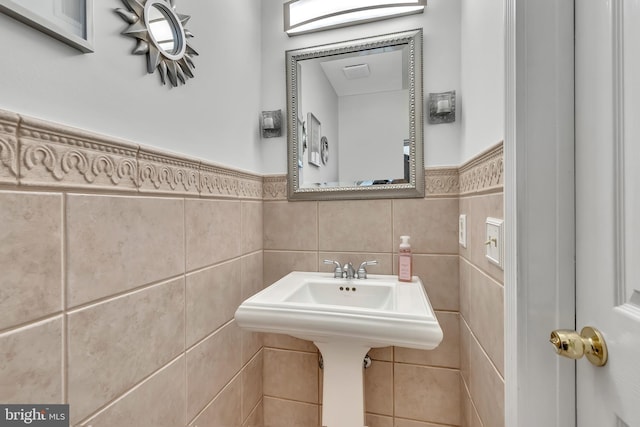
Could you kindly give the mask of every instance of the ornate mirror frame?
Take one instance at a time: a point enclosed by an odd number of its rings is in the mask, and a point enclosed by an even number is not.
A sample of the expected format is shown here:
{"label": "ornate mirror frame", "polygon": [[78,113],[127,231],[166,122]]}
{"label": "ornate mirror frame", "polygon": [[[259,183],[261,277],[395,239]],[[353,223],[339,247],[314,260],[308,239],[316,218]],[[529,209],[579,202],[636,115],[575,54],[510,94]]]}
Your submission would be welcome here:
{"label": "ornate mirror frame", "polygon": [[[175,11],[175,6],[173,0],[121,0],[127,9],[120,8],[114,9],[130,26],[121,33],[138,41],[132,53],[136,55],[146,55],[147,61],[147,70],[150,75],[157,69],[163,85],[167,83],[167,78],[171,86],[176,87],[180,83],[185,84],[187,79],[194,77],[193,71],[195,67],[193,57],[199,54],[189,45],[189,39],[194,36],[185,26],[191,16],[179,14]],[[169,51],[162,47],[162,41],[157,39],[152,30],[151,10],[159,10],[172,32],[174,50]]]}
{"label": "ornate mirror frame", "polygon": [[[414,198],[425,197],[423,122],[423,87],[422,78],[423,74],[422,53],[422,29],[413,30],[293,50],[286,51],[286,72],[288,112],[287,117],[288,141],[288,200],[325,200],[348,199],[400,198]],[[409,122],[409,182],[362,186],[356,184],[345,186],[323,186],[305,187],[300,184],[299,162],[303,154],[300,150],[299,138],[304,138],[303,132],[298,120],[299,114],[298,100],[300,76],[298,75],[299,61],[394,46],[406,45],[408,49]]]}

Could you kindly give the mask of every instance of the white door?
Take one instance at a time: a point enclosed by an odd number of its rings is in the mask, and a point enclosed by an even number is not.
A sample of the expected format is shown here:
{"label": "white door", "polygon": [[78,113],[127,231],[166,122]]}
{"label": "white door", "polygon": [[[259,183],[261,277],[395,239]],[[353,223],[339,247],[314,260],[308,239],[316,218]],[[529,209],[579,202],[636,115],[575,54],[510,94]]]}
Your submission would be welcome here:
{"label": "white door", "polygon": [[576,46],[575,80],[576,90],[575,110],[576,116],[576,327],[593,326],[601,331],[608,347],[608,363],[603,367],[596,367],[584,360],[576,361],[577,427],[640,427],[640,0],[577,0],[575,4]]}

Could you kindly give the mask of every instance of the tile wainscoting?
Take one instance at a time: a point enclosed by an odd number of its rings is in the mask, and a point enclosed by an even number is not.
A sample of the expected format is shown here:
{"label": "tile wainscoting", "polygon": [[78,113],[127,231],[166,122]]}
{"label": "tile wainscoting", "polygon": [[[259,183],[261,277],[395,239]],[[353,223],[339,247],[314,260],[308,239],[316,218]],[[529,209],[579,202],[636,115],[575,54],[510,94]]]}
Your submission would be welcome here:
{"label": "tile wainscoting", "polygon": [[241,300],[263,288],[262,177],[155,150],[79,130],[0,111],[0,350],[0,403],[70,403],[71,426],[151,425],[156,426],[263,426],[262,369],[263,363],[262,336],[239,330],[232,317]]}
{"label": "tile wainscoting", "polygon": [[460,327],[461,389],[463,416],[463,425],[467,427],[504,427],[504,272],[485,257],[486,244],[485,220],[489,217],[504,219],[503,172],[503,148],[500,144],[460,167],[461,192],[459,214],[466,214],[467,226],[467,248],[460,247]]}
{"label": "tile wainscoting", "polygon": [[[484,223],[486,216],[503,218],[503,149],[501,142],[458,168],[426,168],[425,198],[351,201],[286,201],[286,175],[265,177],[264,198],[264,284],[269,285],[292,270],[331,271],[322,261],[327,258],[356,264],[366,260],[378,260],[379,264],[368,269],[373,273],[395,275],[399,235],[410,234],[414,260],[414,274],[421,276],[444,332],[444,342],[435,351],[421,351],[403,348],[374,349],[369,354],[375,362],[365,372],[365,405],[368,427],[503,426],[504,384],[502,371],[503,335],[502,271],[484,260]],[[317,350],[313,343],[279,335],[264,335],[264,424],[271,427],[316,426],[321,424],[322,371],[317,366]],[[458,216],[466,212],[469,230],[467,250],[458,245]],[[475,301],[471,310],[469,300]]]}
{"label": "tile wainscoting", "polygon": [[[430,352],[399,348],[372,349],[373,366],[365,372],[367,422],[369,427],[503,426],[502,272],[484,262],[482,232],[479,228],[484,216],[502,217],[502,144],[460,167],[426,169],[426,198],[364,201],[286,202],[286,176],[261,176],[0,110],[0,268],[3,273],[0,291],[0,345],[5,363],[0,365],[0,402],[71,403],[72,425],[241,426],[320,426],[322,379],[314,344],[285,336],[241,332],[232,319],[239,302],[293,270],[330,271],[321,261],[327,257],[357,263],[369,258],[380,261],[370,272],[394,274],[399,235],[411,234],[415,273],[422,277],[446,336],[440,348]],[[468,249],[459,248],[457,241],[457,214],[466,212],[470,229]]]}

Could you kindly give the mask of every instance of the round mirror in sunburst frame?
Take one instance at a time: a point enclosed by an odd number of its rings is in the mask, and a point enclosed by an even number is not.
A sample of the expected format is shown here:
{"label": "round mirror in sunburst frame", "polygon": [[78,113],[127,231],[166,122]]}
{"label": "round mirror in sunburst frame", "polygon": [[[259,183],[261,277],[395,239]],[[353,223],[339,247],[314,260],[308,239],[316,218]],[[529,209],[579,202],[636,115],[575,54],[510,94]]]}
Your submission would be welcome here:
{"label": "round mirror in sunburst frame", "polygon": [[148,73],[152,73],[157,70],[163,84],[170,83],[173,87],[178,86],[180,81],[183,85],[188,78],[194,78],[193,71],[195,67],[193,61],[193,56],[199,55],[189,44],[189,39],[193,37],[192,33],[184,27],[191,16],[176,13],[172,0],[121,0],[127,9],[117,8],[116,12],[130,25],[122,34],[136,39],[137,43],[132,53],[138,55],[146,55]]}

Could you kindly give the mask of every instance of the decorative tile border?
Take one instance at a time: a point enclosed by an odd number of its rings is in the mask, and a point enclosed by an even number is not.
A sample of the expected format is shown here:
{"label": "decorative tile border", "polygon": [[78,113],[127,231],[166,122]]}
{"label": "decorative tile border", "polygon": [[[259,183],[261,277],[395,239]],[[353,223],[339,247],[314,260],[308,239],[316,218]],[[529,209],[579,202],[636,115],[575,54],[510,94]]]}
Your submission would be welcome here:
{"label": "decorative tile border", "polygon": [[494,192],[502,190],[504,185],[504,154],[503,141],[482,153],[463,165],[459,168],[460,182],[460,195],[468,194]]}
{"label": "decorative tile border", "polygon": [[212,164],[202,163],[200,167],[200,174],[201,196],[229,197],[236,197],[254,199],[262,199],[262,178],[261,176],[232,170]]}
{"label": "decorative tile border", "polygon": [[450,196],[458,196],[460,188],[459,183],[459,173],[457,168],[429,168],[425,170],[425,197]]}
{"label": "decorative tile border", "polygon": [[263,179],[261,175],[243,172],[154,148],[146,147],[82,130],[0,110],[0,184],[36,187],[49,187],[71,189],[87,189],[205,197],[243,198],[261,200],[263,196]]}
{"label": "decorative tile border", "polygon": [[287,175],[273,175],[263,177],[263,200],[287,200]]}
{"label": "decorative tile border", "polygon": [[[438,197],[457,196],[459,193],[458,168],[430,168],[425,170],[425,197]],[[263,200],[287,200],[287,175],[264,176],[263,195]]]}
{"label": "decorative tile border", "polygon": [[239,177],[239,196],[243,198],[257,199],[262,200],[263,198],[263,177],[251,176],[244,177],[246,178]]}
{"label": "decorative tile border", "polygon": [[17,184],[18,170],[18,149],[17,130],[19,122],[19,116],[12,113],[0,110],[0,183]]}
{"label": "decorative tile border", "polygon": [[[467,162],[458,168],[447,167],[429,168],[425,169],[425,197],[456,197],[460,195],[483,193],[503,190],[503,143],[501,142]],[[287,200],[287,175],[282,175],[264,176],[263,195],[263,200]]]}
{"label": "decorative tile border", "polygon": [[[93,189],[147,193],[170,194],[205,197],[242,198],[260,200],[287,200],[287,175],[264,176],[248,173],[159,150],[130,143],[125,141],[0,110],[0,184],[42,187]],[[494,146],[458,168],[426,168],[425,173],[425,197],[443,197],[499,191],[503,190],[503,142]]]}
{"label": "decorative tile border", "polygon": [[200,174],[199,172],[200,162],[196,160],[191,160],[162,152],[158,150],[141,147],[138,154],[139,182],[139,192],[145,192],[198,195],[200,187]]}
{"label": "decorative tile border", "polygon": [[18,135],[20,146],[20,169],[19,184],[29,186],[45,186],[87,188],[116,189],[120,191],[137,191],[137,165],[136,158],[138,146],[121,141],[107,138],[76,129],[53,124],[33,118],[21,117]]}

